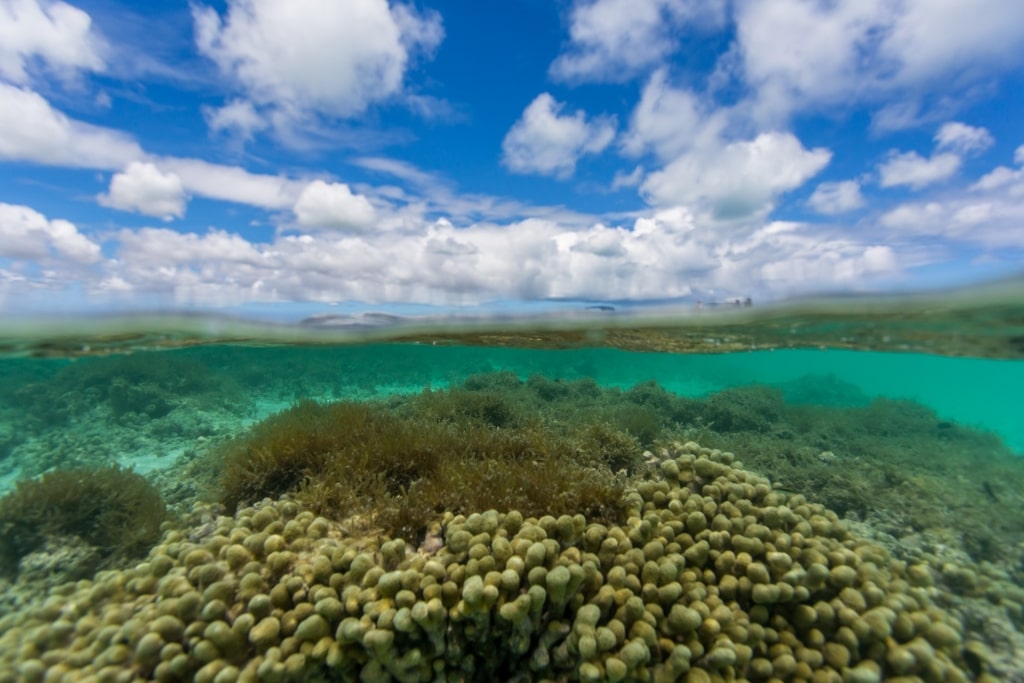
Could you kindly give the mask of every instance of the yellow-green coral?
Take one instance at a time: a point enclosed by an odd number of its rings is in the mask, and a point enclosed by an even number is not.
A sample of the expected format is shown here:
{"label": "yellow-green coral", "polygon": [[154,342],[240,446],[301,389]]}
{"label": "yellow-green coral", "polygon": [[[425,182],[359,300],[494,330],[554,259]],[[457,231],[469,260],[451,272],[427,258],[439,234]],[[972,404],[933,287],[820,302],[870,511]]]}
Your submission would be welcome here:
{"label": "yellow-green coral", "polygon": [[972,680],[963,663],[960,626],[930,602],[928,591],[911,585],[911,573],[881,548],[850,535],[830,510],[774,491],[767,480],[742,470],[730,455],[686,443],[665,454],[664,476],[637,483],[625,493],[626,521],[608,526],[571,515],[526,517],[516,511],[447,515],[443,520],[444,544],[434,553],[417,552],[404,541],[346,536],[338,525],[289,500],[268,500],[217,519],[203,538],[169,531],[143,564],[66,587],[33,610],[0,619],[0,680],[53,680],[270,681],[347,680],[375,681],[496,680],[624,681],[770,681],[873,682],[900,676],[929,683]]}

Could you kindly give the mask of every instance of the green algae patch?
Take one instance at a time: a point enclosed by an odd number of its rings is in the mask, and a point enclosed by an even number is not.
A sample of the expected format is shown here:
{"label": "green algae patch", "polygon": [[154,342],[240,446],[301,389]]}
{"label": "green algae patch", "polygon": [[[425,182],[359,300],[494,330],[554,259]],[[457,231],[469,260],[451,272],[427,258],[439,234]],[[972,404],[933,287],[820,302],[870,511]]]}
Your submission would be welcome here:
{"label": "green algae patch", "polygon": [[157,490],[143,477],[127,469],[114,466],[95,469],[72,469],[52,471],[35,480],[21,481],[13,492],[0,499],[0,572],[10,575],[16,573],[19,561],[26,556],[43,548],[48,541],[70,537],[96,549],[98,567],[115,566],[145,553],[159,537],[161,525],[167,514]]}
{"label": "green algae patch", "polygon": [[624,478],[614,474],[624,466],[640,464],[642,448],[627,434],[596,423],[583,424],[567,431],[520,413],[491,393],[427,392],[409,412],[395,411],[381,404],[342,402],[324,404],[306,400],[261,422],[222,449],[224,463],[219,485],[219,500],[232,512],[241,504],[290,493],[322,515],[337,519],[357,517],[393,536],[414,540],[423,537],[430,522],[445,512],[468,514],[496,507],[536,516],[580,513],[606,522],[620,519]]}

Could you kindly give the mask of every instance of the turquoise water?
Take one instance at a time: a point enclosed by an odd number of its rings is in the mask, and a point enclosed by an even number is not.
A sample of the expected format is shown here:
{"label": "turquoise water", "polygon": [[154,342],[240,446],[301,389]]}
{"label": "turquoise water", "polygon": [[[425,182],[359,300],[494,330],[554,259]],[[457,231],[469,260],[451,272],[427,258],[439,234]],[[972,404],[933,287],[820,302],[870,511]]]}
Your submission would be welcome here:
{"label": "turquoise water", "polygon": [[[39,680],[49,670],[99,671],[73,650],[87,646],[109,658],[106,673],[167,680],[244,679],[247,665],[255,680],[349,680],[357,674],[380,680],[609,680],[617,678],[616,646],[584,668],[577,640],[529,640],[540,635],[491,626],[485,642],[500,648],[551,648],[552,664],[503,659],[492,666],[464,657],[453,674],[453,638],[482,638],[479,624],[463,633],[460,606],[450,605],[448,645],[416,645],[434,664],[399,672],[344,646],[336,658],[277,636],[206,657],[198,635],[159,635],[179,643],[149,661],[141,631],[102,637],[74,620],[113,614],[152,618],[167,595],[132,573],[139,561],[165,555],[202,592],[213,580],[186,572],[213,527],[239,539],[253,527],[253,508],[225,509],[220,491],[236,437],[249,438],[248,457],[265,447],[254,425],[305,400],[367,402],[394,431],[427,434],[437,422],[499,440],[525,429],[523,438],[567,439],[579,450],[592,429],[611,430],[624,450],[602,477],[626,488],[671,471],[658,464],[678,455],[685,470],[689,442],[736,481],[762,481],[776,491],[772,500],[823,524],[826,512],[852,534],[845,547],[896,562],[883,578],[860,579],[896,594],[909,590],[956,634],[927,635],[949,677],[940,679],[925,663],[893,664],[892,644],[854,648],[847,666],[820,664],[843,680],[873,680],[857,661],[891,678],[904,669],[917,680],[1024,680],[1024,459],[1022,320],[1019,304],[995,303],[927,309],[909,304],[741,312],[716,318],[581,318],[560,326],[557,320],[411,324],[324,336],[306,326],[252,324],[213,318],[108,320],[79,326],[17,321],[0,334],[0,476],[0,626],[0,680]],[[47,518],[95,514],[88,493],[30,507],[27,481],[53,484],[64,471],[83,481],[123,477],[139,516],[143,498],[168,510],[147,537],[127,550],[77,526],[26,536],[23,517],[29,509],[45,530]],[[739,654],[712,661],[692,653],[717,642],[711,631],[679,636],[658,617],[667,607],[653,610],[652,624],[693,656],[687,665],[726,680],[768,680],[771,667],[781,680],[804,680],[745,627],[728,635]],[[444,554],[461,517],[443,517],[444,502],[435,504],[436,526],[405,526],[410,559],[437,534]],[[648,642],[649,666],[629,664],[626,680],[690,680],[669,672],[680,652]],[[312,469],[261,503],[286,518],[311,502]],[[315,509],[342,548],[375,513],[343,513],[322,503]],[[223,558],[209,576],[273,572],[271,558],[241,567],[217,544]],[[245,630],[245,601],[225,587],[230,616],[200,618]],[[558,603],[534,624],[558,631],[560,615],[598,597],[581,588],[579,603]],[[746,590],[728,604],[742,624],[762,617]],[[419,473],[380,495],[400,505],[417,491]],[[31,629],[58,616],[87,635],[79,638]],[[132,608],[124,607],[109,581],[134,582]],[[586,542],[563,540],[561,561],[570,567]],[[721,549],[712,546],[712,574],[729,574]],[[680,498],[719,495],[705,482]],[[792,602],[773,606],[780,618],[793,619]],[[303,654],[290,675],[283,662],[289,652]],[[461,498],[453,513],[482,513]],[[665,498],[653,497],[645,509],[658,510]],[[805,599],[820,604],[827,587]],[[464,575],[451,564],[447,581]],[[738,461],[749,475],[727,470]],[[499,509],[506,492],[491,495]],[[599,618],[615,621],[614,609]]]}
{"label": "turquoise water", "polygon": [[[117,401],[104,387],[137,394],[123,399],[130,402],[156,399],[167,413],[151,418],[144,407],[130,417],[137,435],[152,427],[159,433],[170,433],[174,445],[209,428],[201,415],[215,415],[220,435],[248,424],[305,397],[319,400],[372,399],[458,384],[476,373],[510,371],[524,380],[535,374],[558,380],[590,378],[602,386],[625,389],[650,380],[678,396],[702,397],[733,387],[761,384],[780,389],[790,403],[861,406],[878,397],[912,400],[935,411],[937,418],[995,434],[1014,452],[1024,452],[1024,421],[1021,417],[1020,387],[1024,387],[1024,361],[838,350],[788,350],[706,354],[666,354],[623,351],[614,349],[533,350],[404,344],[377,344],[328,348],[216,346],[75,359],[0,359],[0,376],[6,381],[1,409],[8,416],[4,428],[2,471],[9,485],[14,482],[27,433],[23,420],[45,434],[54,413],[61,417],[52,427],[59,430],[74,429],[78,420],[87,418],[93,428],[97,418],[110,417],[91,409],[78,415],[54,406],[53,401],[81,407],[98,395]],[[167,462],[168,449],[153,438],[148,454],[136,443],[126,458],[111,450],[105,456],[145,472]],[[49,466],[60,464],[60,453],[46,453]],[[112,408],[115,419],[134,406]],[[217,385],[232,389],[219,398]],[[83,459],[70,453],[67,465]],[[35,387],[43,398],[32,396]]]}

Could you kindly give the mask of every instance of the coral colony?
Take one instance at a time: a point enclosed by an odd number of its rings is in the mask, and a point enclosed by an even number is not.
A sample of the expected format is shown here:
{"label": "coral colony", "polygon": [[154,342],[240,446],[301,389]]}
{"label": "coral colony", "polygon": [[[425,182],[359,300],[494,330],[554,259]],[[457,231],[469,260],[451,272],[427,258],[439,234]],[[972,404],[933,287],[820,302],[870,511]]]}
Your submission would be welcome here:
{"label": "coral colony", "polygon": [[[885,547],[852,533],[835,512],[746,469],[730,451],[671,436],[665,411],[697,409],[728,429],[757,433],[766,415],[784,408],[778,395],[759,387],[702,403],[676,398],[650,383],[615,396],[615,404],[590,381],[562,383],[499,374],[472,378],[460,387],[372,403],[303,401],[212,449],[205,464],[218,473],[207,481],[205,499],[168,518],[156,490],[141,476],[120,468],[56,471],[21,485],[1,501],[6,576],[49,593],[0,617],[0,681],[364,681],[657,681],[799,681],[843,683],[991,681],[984,646],[964,636],[959,620],[934,599],[936,570],[929,562],[897,560]],[[46,558],[61,558],[65,580],[47,582]],[[946,581],[957,569],[943,566]]]}

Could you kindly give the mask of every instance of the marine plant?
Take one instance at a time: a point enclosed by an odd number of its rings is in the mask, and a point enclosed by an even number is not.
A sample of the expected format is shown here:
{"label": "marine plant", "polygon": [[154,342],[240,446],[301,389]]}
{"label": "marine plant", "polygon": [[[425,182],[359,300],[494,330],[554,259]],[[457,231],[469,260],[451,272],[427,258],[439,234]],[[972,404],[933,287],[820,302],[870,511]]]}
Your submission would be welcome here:
{"label": "marine plant", "polygon": [[335,519],[356,517],[378,526],[388,533],[412,540],[423,536],[430,521],[444,511],[469,514],[493,507],[519,510],[524,514],[561,514],[585,510],[600,519],[615,520],[623,485],[612,473],[640,462],[641,449],[636,439],[607,427],[586,424],[567,431],[536,419],[521,422],[511,405],[494,392],[424,392],[411,411],[393,411],[381,404],[338,402],[327,404],[304,401],[261,422],[243,436],[225,445],[220,454],[224,461],[218,499],[232,512],[241,504],[292,492],[319,513]]}
{"label": "marine plant", "polygon": [[99,551],[99,567],[112,566],[144,553],[159,537],[166,511],[157,490],[141,475],[118,466],[93,469],[71,469],[51,471],[38,479],[20,481],[14,491],[0,499],[0,574],[15,575],[20,559],[40,549],[52,538],[74,537]]}

